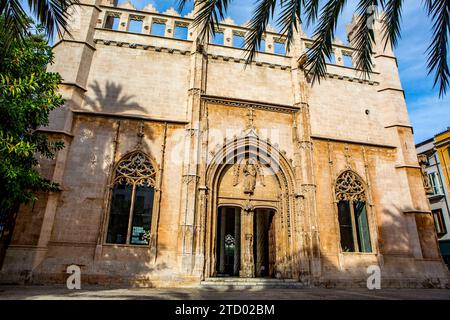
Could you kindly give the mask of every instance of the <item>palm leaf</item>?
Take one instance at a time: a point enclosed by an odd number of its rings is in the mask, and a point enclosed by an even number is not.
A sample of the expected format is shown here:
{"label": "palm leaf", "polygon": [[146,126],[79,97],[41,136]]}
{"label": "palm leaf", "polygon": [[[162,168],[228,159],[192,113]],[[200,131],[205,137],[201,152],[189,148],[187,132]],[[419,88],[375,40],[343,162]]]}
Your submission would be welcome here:
{"label": "palm leaf", "polygon": [[380,2],[377,0],[360,0],[357,9],[358,17],[356,21],[356,29],[354,38],[352,40],[352,44],[355,49],[355,68],[360,70],[365,78],[369,77],[373,69],[372,54],[373,45],[375,41],[374,27],[373,23],[377,12],[375,11]]}
{"label": "palm leaf", "polygon": [[80,3],[78,0],[27,0],[32,13],[36,16],[40,24],[44,26],[45,30],[49,37],[53,37],[55,29],[60,37],[64,31],[70,34],[70,30],[68,28],[68,24],[69,14],[68,9],[71,5]]}
{"label": "palm leaf", "polygon": [[398,40],[401,36],[400,30],[401,32],[400,22],[401,24],[401,13],[403,2],[403,0],[389,0],[384,7],[385,12],[382,20],[383,22],[383,27],[382,31],[384,35],[383,39],[385,42],[385,49],[389,42],[392,44],[394,48],[397,44]]}
{"label": "palm leaf", "polygon": [[249,31],[246,37],[244,47],[247,52],[247,63],[253,61],[257,51],[259,50],[261,41],[264,34],[270,18],[273,17],[274,12],[277,0],[258,0],[254,14],[248,26],[250,30]]}
{"label": "palm leaf", "polygon": [[289,51],[293,39],[294,31],[298,31],[298,27],[301,25],[302,0],[290,0],[288,1],[281,1],[281,12],[279,17],[277,21],[278,26],[281,27],[281,34],[286,36],[286,47]]}
{"label": "palm leaf", "polygon": [[433,28],[433,33],[431,43],[427,49],[428,57],[427,66],[430,73],[435,71],[434,86],[439,85],[439,96],[441,97],[446,94],[448,88],[450,73],[447,59],[448,53],[448,35],[450,32],[450,1],[446,0],[426,0],[426,7],[429,15],[433,21],[432,30]]}
{"label": "palm leaf", "polygon": [[[219,22],[224,19],[228,8],[229,3],[233,0],[196,0],[195,5],[199,8],[194,19],[193,24],[194,27],[198,28],[199,32],[198,34],[198,38],[201,42],[205,41],[208,42],[211,35],[215,35],[215,29],[219,27]],[[178,4],[178,9],[182,10],[189,1],[185,0],[180,0]]]}
{"label": "palm leaf", "polygon": [[2,57],[4,52],[6,51],[15,40],[22,40],[30,25],[28,18],[25,12],[22,7],[20,0],[0,0],[0,14],[3,21],[4,27],[0,29],[0,49]]}
{"label": "palm leaf", "polygon": [[331,58],[332,48],[332,44],[338,20],[339,17],[346,3],[346,0],[328,0],[328,1],[321,10],[319,22],[314,32],[313,38],[315,39],[311,48],[307,53],[308,58],[305,65],[308,74],[312,76],[312,82],[318,81],[326,75],[326,64],[325,57]]}
{"label": "palm leaf", "polygon": [[304,13],[306,17],[306,22],[307,26],[311,25],[315,23],[318,17],[319,11],[319,7],[320,1],[318,0],[304,0]]}

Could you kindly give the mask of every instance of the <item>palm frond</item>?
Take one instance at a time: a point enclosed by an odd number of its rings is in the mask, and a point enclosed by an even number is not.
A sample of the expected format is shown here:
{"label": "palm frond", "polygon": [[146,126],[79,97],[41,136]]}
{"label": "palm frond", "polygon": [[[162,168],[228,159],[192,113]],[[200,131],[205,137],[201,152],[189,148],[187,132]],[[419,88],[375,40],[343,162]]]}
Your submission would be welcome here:
{"label": "palm frond", "polygon": [[0,14],[3,21],[3,25],[4,27],[0,29],[0,39],[2,55],[3,57],[3,52],[8,49],[12,42],[16,40],[20,41],[24,36],[28,29],[30,25],[28,18],[21,4],[21,0],[0,0]]}
{"label": "palm frond", "polygon": [[210,35],[215,35],[215,29],[219,27],[219,22],[224,19],[228,8],[229,3],[233,0],[197,0],[194,4],[200,7],[199,8],[193,22],[193,26],[199,29],[198,38],[201,41],[209,41]]}
{"label": "palm frond", "polygon": [[250,21],[248,26],[250,30],[249,31],[246,37],[244,47],[247,52],[247,63],[253,61],[257,51],[259,50],[261,41],[264,34],[270,18],[273,17],[274,12],[277,0],[258,0],[254,14]]}
{"label": "palm frond", "polygon": [[332,50],[332,44],[334,37],[338,19],[346,3],[346,0],[329,0],[322,9],[321,12],[318,25],[315,30],[313,35],[314,41],[312,47],[307,53],[308,58],[305,66],[308,70],[308,74],[312,76],[312,82],[318,81],[326,75],[326,64],[325,57],[330,57]]}
{"label": "palm frond", "polygon": [[439,83],[439,96],[441,97],[446,94],[449,84],[450,73],[447,59],[448,55],[448,36],[450,32],[450,1],[446,0],[427,0],[426,4],[428,15],[432,18],[433,22],[432,28],[433,32],[431,43],[427,49],[428,57],[427,65],[429,73],[435,72],[434,85],[435,87]]}
{"label": "palm frond", "polygon": [[293,40],[294,31],[298,31],[298,27],[300,26],[301,22],[302,4],[303,0],[292,0],[286,1],[281,1],[281,10],[280,15],[277,21],[278,26],[281,28],[281,34],[286,35],[286,49],[289,50]]}
{"label": "palm frond", "polygon": [[383,39],[385,42],[385,49],[389,42],[390,42],[394,48],[397,44],[398,40],[401,36],[401,15],[403,0],[388,0],[384,8],[385,12],[382,19],[383,23],[383,27],[382,31],[384,35],[383,34]]}
{"label": "palm frond", "polygon": [[181,13],[187,4],[191,2],[193,0],[178,0],[177,6],[177,10]]}
{"label": "palm frond", "polygon": [[320,0],[305,0],[303,1],[304,5],[304,13],[306,18],[306,22],[307,26],[309,26],[315,23],[318,17]]}
{"label": "palm frond", "polygon": [[360,0],[356,10],[358,14],[358,17],[356,21],[356,29],[354,38],[352,40],[352,44],[355,49],[355,68],[361,70],[364,78],[368,78],[373,68],[372,56],[373,50],[373,45],[375,41],[374,25],[373,25],[376,13],[377,15],[376,9],[381,2],[377,0]]}
{"label": "palm frond", "polygon": [[27,0],[32,13],[36,16],[39,23],[43,25],[49,37],[53,36],[55,29],[60,37],[63,32],[64,31],[70,34],[70,30],[68,28],[68,20],[70,16],[68,10],[69,7],[74,4],[78,4],[80,2],[77,0]]}

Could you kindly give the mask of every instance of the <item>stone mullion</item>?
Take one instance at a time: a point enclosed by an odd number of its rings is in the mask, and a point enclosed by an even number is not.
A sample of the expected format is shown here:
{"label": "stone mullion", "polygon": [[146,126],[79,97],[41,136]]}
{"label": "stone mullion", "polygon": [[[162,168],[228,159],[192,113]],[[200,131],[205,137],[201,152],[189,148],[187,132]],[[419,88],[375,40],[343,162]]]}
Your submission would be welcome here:
{"label": "stone mullion", "polygon": [[255,276],[254,263],[253,246],[253,242],[255,241],[253,232],[254,216],[254,212],[252,207],[251,209],[243,210],[241,216],[241,260],[240,277],[251,278]]}

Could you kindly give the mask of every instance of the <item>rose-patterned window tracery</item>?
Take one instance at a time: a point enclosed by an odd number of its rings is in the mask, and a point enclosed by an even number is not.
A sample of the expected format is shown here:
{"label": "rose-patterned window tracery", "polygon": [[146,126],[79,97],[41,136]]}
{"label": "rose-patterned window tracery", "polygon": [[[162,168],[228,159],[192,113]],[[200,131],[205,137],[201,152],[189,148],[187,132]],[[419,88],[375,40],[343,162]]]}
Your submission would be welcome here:
{"label": "rose-patterned window tracery", "polygon": [[366,204],[366,194],[364,184],[358,176],[353,171],[344,171],[337,179],[335,185],[335,196],[337,201],[338,211],[338,217],[340,228],[341,247],[344,252],[372,252]]}
{"label": "rose-patterned window tracery", "polygon": [[122,244],[145,245],[149,244],[155,187],[156,172],[149,158],[142,151],[138,151],[129,154],[120,160],[116,167],[113,183],[113,187],[110,210],[108,229],[106,243]]}
{"label": "rose-patterned window tracery", "polygon": [[365,192],[363,184],[354,172],[350,171],[346,171],[340,175],[336,181],[336,185],[335,189],[336,195],[336,199],[339,201],[343,200],[350,201],[350,200],[355,201],[365,201]]}

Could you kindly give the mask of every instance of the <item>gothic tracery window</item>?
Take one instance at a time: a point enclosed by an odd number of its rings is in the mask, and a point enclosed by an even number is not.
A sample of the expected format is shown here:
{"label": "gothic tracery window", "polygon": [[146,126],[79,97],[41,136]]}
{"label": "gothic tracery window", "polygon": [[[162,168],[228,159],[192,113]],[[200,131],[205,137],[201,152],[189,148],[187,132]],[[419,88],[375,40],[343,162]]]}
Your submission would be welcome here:
{"label": "gothic tracery window", "polygon": [[120,160],[116,167],[114,178],[107,235],[106,243],[121,244],[146,245],[149,244],[151,225],[155,186],[156,172],[151,162],[144,153],[139,151],[128,154]]}
{"label": "gothic tracery window", "polygon": [[345,171],[337,179],[335,188],[335,192],[338,208],[338,217],[340,229],[341,243],[342,252],[372,252],[372,250],[366,205],[366,195],[364,185],[357,175],[351,171]]}

